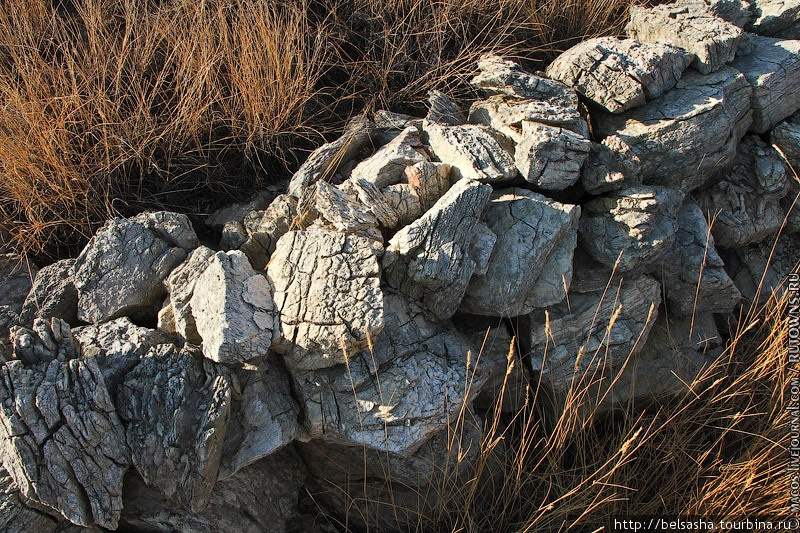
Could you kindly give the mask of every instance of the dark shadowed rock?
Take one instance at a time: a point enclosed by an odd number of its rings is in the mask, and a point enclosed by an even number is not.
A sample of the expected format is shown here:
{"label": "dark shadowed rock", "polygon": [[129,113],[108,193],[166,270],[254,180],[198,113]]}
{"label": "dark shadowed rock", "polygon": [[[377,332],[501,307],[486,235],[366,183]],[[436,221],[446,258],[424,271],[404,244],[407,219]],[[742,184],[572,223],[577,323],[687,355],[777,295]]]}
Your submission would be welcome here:
{"label": "dark shadowed rock", "polygon": [[25,258],[19,255],[10,253],[0,254],[0,305],[7,306],[17,314],[21,312],[25,300],[31,289],[34,280],[37,275],[38,269],[34,264]]}
{"label": "dark shadowed rock", "polygon": [[66,259],[40,269],[36,276],[32,287],[20,311],[20,321],[24,324],[32,325],[35,318],[59,318],[73,326],[77,325],[77,307],[78,295],[73,280],[73,273],[74,259]]}

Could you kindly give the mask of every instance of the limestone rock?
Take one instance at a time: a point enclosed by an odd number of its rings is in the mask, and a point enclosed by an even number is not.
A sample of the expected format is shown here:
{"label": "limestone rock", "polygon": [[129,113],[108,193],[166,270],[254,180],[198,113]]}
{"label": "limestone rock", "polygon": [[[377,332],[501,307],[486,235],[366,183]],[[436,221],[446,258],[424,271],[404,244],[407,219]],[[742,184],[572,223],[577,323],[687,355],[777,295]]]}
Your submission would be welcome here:
{"label": "limestone rock", "polygon": [[540,189],[551,191],[562,190],[574,184],[579,179],[583,163],[589,153],[591,144],[589,140],[571,131],[565,129],[532,122],[523,122],[523,138],[517,145],[514,158],[516,165],[524,179]]}
{"label": "limestone rock", "polygon": [[[495,192],[486,210],[485,219],[488,226],[497,239],[485,274],[473,276],[460,309],[465,312],[482,315],[511,317],[529,313],[535,308],[549,306],[564,299],[571,277],[572,253],[575,247],[580,210],[577,206],[562,204],[530,191],[514,188]],[[534,290],[550,270],[555,272],[557,278],[565,278],[541,299],[533,298]],[[563,260],[557,252],[563,246],[568,250]]]}
{"label": "limestone rock", "polygon": [[[280,318],[281,339],[272,349],[285,354],[287,367],[306,369],[330,366],[344,362],[345,352],[353,353],[366,346],[370,338],[375,338],[383,326],[383,297],[380,286],[380,272],[375,251],[368,240],[360,236],[335,233],[313,228],[305,232],[290,231],[280,239],[267,271],[268,276],[275,288],[274,298],[275,306]],[[326,354],[321,358],[313,357],[313,353]]]}
{"label": "limestone rock", "polygon": [[440,163],[422,162],[407,168],[405,172],[406,180],[418,195],[421,210],[420,215],[431,208],[447,191],[450,187],[449,175],[450,177],[451,166],[445,163]]}
{"label": "limestone rock", "polygon": [[719,181],[698,193],[697,198],[702,209],[713,217],[717,217],[712,230],[717,245],[721,247],[737,247],[758,242],[776,233],[783,226],[784,214],[779,204],[780,199],[784,197],[787,191],[786,171],[782,160],[776,151],[755,136],[749,136],[740,145],[736,159],[730,168],[722,172]]}
{"label": "limestone rock", "polygon": [[239,251],[218,252],[208,260],[208,265],[198,278],[189,303],[202,344],[205,357],[217,362],[235,365],[259,361],[266,356],[271,345],[279,333],[278,318],[272,296],[272,287],[266,276],[254,270],[243,253]]}
{"label": "limestone rock", "polygon": [[26,368],[22,361],[11,361],[0,370],[0,459],[25,498],[43,508],[62,515],[75,524],[88,526],[94,523],[110,529],[116,529],[122,506],[122,480],[130,462],[125,440],[125,431],[118,417],[96,360],[90,358],[56,361]]}
{"label": "limestone rock", "polygon": [[[401,227],[410,224],[422,215],[424,211],[418,191],[410,183],[398,183],[400,184],[390,185],[381,191],[388,206],[396,212],[398,221],[397,225]],[[407,167],[407,170],[414,169],[417,166],[412,167]]]}
{"label": "limestone rock", "polygon": [[158,489],[169,499],[173,499],[196,512],[206,508],[217,478],[231,401],[231,378],[224,369],[201,357],[187,352],[179,352],[174,346],[161,346],[150,351],[136,368],[127,375],[119,390],[118,406],[120,417],[126,421],[126,435],[134,467],[148,485]]}
{"label": "limestone rock", "polygon": [[260,270],[266,266],[279,238],[291,229],[293,220],[297,214],[297,200],[292,196],[285,194],[281,194],[264,210],[252,211],[245,216],[243,225],[247,234],[247,240],[238,248],[245,253],[255,269]]}
{"label": "limestone rock", "polygon": [[83,321],[93,323],[104,321],[145,309],[158,302],[164,294],[163,281],[174,267],[178,265],[199,242],[186,215],[165,212],[143,213],[131,219],[112,219],[101,228],[78,257],[74,266],[74,282],[78,292],[78,318]]}
{"label": "limestone rock", "polygon": [[232,204],[217,210],[206,218],[205,224],[210,227],[217,230],[223,230],[225,226],[231,223],[237,223],[242,224],[247,214],[253,211],[265,209],[273,200],[285,187],[285,183],[280,185],[271,186],[255,194],[253,198],[246,202]]}
{"label": "limestone rock", "polygon": [[579,237],[582,247],[598,261],[621,272],[652,266],[670,249],[675,240],[677,228],[677,217],[684,194],[679,190],[660,187],[638,186],[613,193],[608,196],[592,200],[585,205],[579,228]]}
{"label": "limestone rock", "polygon": [[455,312],[462,299],[468,284],[476,268],[476,263],[469,253],[475,228],[490,197],[492,187],[472,180],[459,180],[418,220],[402,229],[391,239],[382,262],[386,281],[388,285],[421,302],[438,318],[449,318]]}
{"label": "limestone rock", "polygon": [[20,360],[27,366],[37,365],[41,363],[48,363],[54,360],[61,362],[80,357],[81,353],[80,346],[72,334],[70,326],[62,320],[57,318],[50,319],[35,319],[31,329],[23,327],[11,327],[11,333],[13,348],[13,357]]}
{"label": "limestone rock", "polygon": [[474,102],[470,109],[469,122],[489,126],[516,142],[520,142],[523,137],[522,126],[523,122],[535,122],[565,128],[585,137],[589,135],[588,125],[579,112],[576,100],[575,107],[562,107],[547,100],[534,100],[517,98],[504,95],[493,95],[487,99]]}
{"label": "limestone rock", "polygon": [[247,234],[244,225],[238,221],[230,221],[225,224],[222,229],[222,236],[220,242],[220,248],[225,251],[240,248],[247,239]]}
{"label": "limestone rock", "polygon": [[[191,252],[186,260],[173,270],[165,281],[169,297],[165,304],[167,316],[171,317],[171,327],[160,323],[159,329],[176,333],[182,341],[197,345],[202,344],[202,339],[199,335],[190,304],[197,282],[209,265],[209,261],[214,254],[213,250],[204,246],[200,246]],[[163,318],[161,313],[158,318]]]}
{"label": "limestone rock", "polygon": [[452,126],[460,125],[466,123],[466,117],[463,110],[445,94],[436,90],[432,90],[428,96],[428,104],[429,110],[426,119],[429,122]]}
{"label": "limestone rock", "polygon": [[517,173],[512,156],[498,139],[498,134],[486,126],[470,124],[455,126],[444,126],[426,121],[423,126],[432,152],[438,160],[451,165],[454,180],[463,179],[475,180],[490,183],[504,182],[514,178]]}
{"label": "limestone rock", "polygon": [[17,314],[20,314],[25,300],[31,289],[33,281],[37,275],[38,269],[35,265],[22,256],[10,253],[0,254],[0,305],[7,306]]}
{"label": "limestone rock", "polygon": [[608,287],[618,285],[621,280],[630,275],[624,274],[605,265],[595,259],[579,245],[576,248],[573,255],[573,266],[572,281],[570,287],[570,293],[586,293],[600,291],[604,290]]}
{"label": "limestone rock", "polygon": [[750,106],[751,88],[742,74],[730,68],[723,68],[713,74],[706,76],[688,70],[676,88],[640,107],[618,115],[602,113],[598,116],[598,129],[601,136],[617,135],[630,145],[641,161],[641,174],[644,184],[670,186],[679,185],[687,191],[701,186],[711,174],[732,160],[738,143],[749,127],[751,119]]}
{"label": "limestone rock", "polygon": [[[390,229],[396,228],[399,224],[400,216],[397,209],[390,203],[382,191],[377,188],[373,183],[363,179],[354,180],[350,179],[343,183],[340,187],[344,192],[354,199],[370,213],[376,220],[379,225],[385,228]],[[407,170],[414,167],[406,167]],[[428,164],[423,162],[418,164]]]}
{"label": "limestone rock", "polygon": [[561,54],[547,69],[548,76],[576,89],[582,95],[613,113],[618,113],[644,104],[646,100],[656,98],[676,85],[683,72],[693,59],[692,55],[678,48],[658,43],[645,43],[630,39],[620,39],[613,37],[602,37],[584,41]]}
{"label": "limestone rock", "polygon": [[749,30],[761,35],[772,35],[787,29],[800,20],[800,2],[797,0],[752,0],[755,18],[748,27]]}
{"label": "limestone rock", "polygon": [[317,182],[314,186],[307,189],[308,197],[302,199],[298,207],[298,211],[303,220],[302,226],[305,228],[317,219],[321,219],[323,225],[331,227],[335,231],[362,236],[382,244],[383,239],[378,227],[377,217],[365,206],[349,196],[342,190],[325,182]]}
{"label": "limestone rock", "polygon": [[0,365],[11,359],[12,353],[12,343],[10,337],[10,332],[12,328],[20,325],[19,315],[9,306],[0,306]]}
{"label": "limestone rock", "polygon": [[794,232],[800,232],[800,194],[800,182],[796,174],[800,169],[800,117],[796,114],[778,125],[771,133],[771,142],[780,152],[787,163],[791,166],[787,174],[788,188],[788,193],[781,201],[781,206],[787,215],[785,231]]}
{"label": "limestone rock", "polygon": [[600,143],[592,143],[591,148],[581,172],[581,182],[585,190],[591,194],[600,194],[639,185],[641,181],[641,160],[628,143],[617,135],[607,137]]}
{"label": "limestone rock", "polygon": [[686,6],[689,10],[700,11],[705,10],[719,18],[737,26],[743,28],[751,22],[754,16],[753,9],[756,0],[678,0],[675,5],[682,6]]}
{"label": "limestone rock", "polygon": [[752,304],[762,304],[774,291],[779,297],[787,288],[787,279],[789,274],[800,272],[800,235],[783,233],[776,239],[770,238],[756,244],[735,249],[722,251],[727,270],[745,299]]}
{"label": "limestone rock", "polygon": [[660,5],[650,8],[632,6],[630,20],[626,28],[628,36],[641,41],[666,43],[684,49],[695,56],[692,66],[702,73],[707,74],[716,71],[726,63],[734,59],[738,45],[743,33],[742,29],[716,16],[704,9],[698,9],[693,5]]}
{"label": "limestone rock", "polygon": [[751,40],[753,51],[748,55],[736,59],[730,66],[742,72],[753,89],[752,98],[753,120],[750,130],[757,133],[764,133],[792,114],[800,108],[800,95],[796,89],[800,81],[800,41],[783,40],[753,36]]}
{"label": "limestone rock", "polygon": [[422,130],[422,123],[424,119],[400,113],[393,112],[385,110],[379,110],[374,113],[372,119],[375,125],[375,129],[372,134],[372,138],[375,143],[380,146],[387,144],[393,140],[406,129],[413,126],[419,130]]}
{"label": "limestone rock", "polygon": [[351,177],[355,180],[363,179],[380,188],[399,182],[406,167],[422,161],[428,161],[429,157],[421,140],[419,130],[413,125],[404,130],[393,140],[381,148],[373,155],[360,163],[353,169]]}
{"label": "limestone rock", "polygon": [[9,474],[4,470],[0,469],[0,529],[7,533],[53,533],[56,529],[56,520],[38,511],[24,505],[20,500],[19,491]]}
{"label": "limestone rock", "polygon": [[20,321],[24,324],[32,325],[35,318],[59,318],[72,325],[77,325],[77,292],[72,277],[74,259],[66,259],[40,269],[36,275],[31,289],[20,311]]}

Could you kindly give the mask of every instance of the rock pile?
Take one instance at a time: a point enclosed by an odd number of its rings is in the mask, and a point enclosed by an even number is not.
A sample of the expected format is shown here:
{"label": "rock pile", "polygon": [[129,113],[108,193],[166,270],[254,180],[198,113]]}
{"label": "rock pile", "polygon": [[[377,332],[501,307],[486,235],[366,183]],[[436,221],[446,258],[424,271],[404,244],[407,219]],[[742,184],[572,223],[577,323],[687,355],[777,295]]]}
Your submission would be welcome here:
{"label": "rock pile", "polygon": [[798,179],[788,164],[800,166],[800,100],[800,41],[788,40],[800,20],[796,1],[682,0],[674,4],[633,9],[626,37],[590,39],[565,52],[541,75],[492,54],[481,59],[473,84],[486,96],[464,110],[442,93],[432,93],[426,118],[383,112],[353,122],[342,137],[314,151],[286,186],[263,191],[252,202],[217,212],[207,223],[222,235],[219,245],[200,242],[187,216],[162,211],[107,222],[77,258],[35,270],[8,253],[0,258],[0,458],[1,530],[54,532],[66,521],[84,528],[159,531],[297,531],[293,520],[301,487],[325,493],[318,501],[343,510],[342,494],[325,488],[346,483],[369,507],[415,502],[445,464],[454,464],[452,475],[466,475],[481,438],[481,409],[506,374],[512,343],[520,358],[518,373],[542,380],[556,406],[576,387],[590,387],[586,408],[604,410],[670,400],[720,352],[714,316],[734,311],[743,299],[754,301],[773,239],[783,229],[762,291],[778,288],[800,259]]}

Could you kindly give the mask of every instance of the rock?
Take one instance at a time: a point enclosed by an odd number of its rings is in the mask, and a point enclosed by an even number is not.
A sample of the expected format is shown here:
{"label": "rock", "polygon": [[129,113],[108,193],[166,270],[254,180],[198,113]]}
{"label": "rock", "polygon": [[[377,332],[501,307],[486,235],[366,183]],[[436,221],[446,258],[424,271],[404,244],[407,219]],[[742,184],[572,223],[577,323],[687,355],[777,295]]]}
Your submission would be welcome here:
{"label": "rock", "polygon": [[466,123],[466,117],[463,110],[445,94],[436,90],[432,90],[428,96],[428,104],[429,110],[425,120],[430,122],[448,126],[454,126]]}
{"label": "rock", "polygon": [[20,323],[31,325],[36,318],[59,318],[71,325],[77,325],[77,305],[78,295],[72,278],[73,266],[76,260],[66,259],[40,269],[36,275],[34,282],[20,312]]}
{"label": "rock", "polygon": [[10,337],[11,329],[20,325],[19,315],[13,311],[12,307],[6,306],[0,306],[0,365],[11,359],[12,355],[12,343]]}
{"label": "rock", "polygon": [[293,221],[297,213],[297,200],[290,195],[282,194],[275,198],[271,204],[263,211],[253,211],[247,214],[244,219],[244,227],[247,234],[247,240],[238,248],[247,255],[253,267],[257,270],[262,270],[266,266],[279,238],[291,229]]}
{"label": "rock", "polygon": [[629,276],[603,264],[596,260],[579,245],[575,249],[573,256],[573,266],[572,281],[570,285],[570,293],[587,293],[605,290],[608,287],[618,285],[621,280]]}
{"label": "rock", "polygon": [[383,238],[378,227],[377,217],[366,207],[347,195],[339,188],[324,182],[318,182],[307,190],[309,197],[302,200],[297,208],[303,220],[304,229],[312,222],[319,218],[334,231],[362,236],[382,244]]}
{"label": "rock", "polygon": [[421,131],[423,119],[405,114],[393,112],[385,110],[379,110],[374,113],[372,118],[375,125],[375,130],[372,135],[373,141],[380,146],[387,144],[393,140],[406,129],[412,126]]}
{"label": "rock", "polygon": [[205,224],[210,227],[217,230],[222,230],[230,223],[237,223],[242,224],[247,214],[253,211],[264,210],[287,185],[283,184],[268,187],[264,190],[258,191],[250,201],[241,203],[235,203],[217,210],[206,218]]}
{"label": "rock", "polygon": [[781,121],[800,109],[800,94],[795,90],[800,81],[800,41],[783,40],[753,36],[751,40],[753,50],[751,54],[736,59],[730,66],[742,72],[753,89],[752,98],[753,120],[750,130],[757,133],[763,133],[771,129]]}
{"label": "rock", "polygon": [[57,318],[47,319],[35,319],[31,329],[23,327],[11,327],[11,334],[14,359],[20,360],[27,366],[37,365],[41,363],[48,363],[54,360],[61,362],[80,357],[81,353],[80,346],[72,334],[70,326],[62,320]]}
{"label": "rock", "polygon": [[74,266],[74,281],[78,294],[78,319],[92,323],[102,322],[148,308],[159,302],[164,293],[162,282],[167,276],[199,243],[186,216],[168,212],[143,213],[131,219],[112,219],[101,228],[78,257]]}
{"label": "rock", "polygon": [[800,20],[800,3],[796,0],[752,0],[755,18],[747,29],[759,35],[771,35],[787,29]]}
{"label": "rock", "polygon": [[266,356],[271,345],[279,334],[279,322],[272,296],[272,287],[266,276],[254,270],[243,253],[239,251],[218,252],[209,259],[206,267],[197,279],[189,304],[195,321],[197,332],[201,338],[204,356],[216,362],[235,365],[257,362]]}
{"label": "rock", "polygon": [[580,223],[578,236],[582,247],[595,259],[605,265],[621,272],[654,266],[671,247],[674,242],[677,229],[677,217],[684,195],[680,190],[661,187],[637,186],[592,200],[585,205]]}
{"label": "rock", "polygon": [[373,155],[355,166],[350,177],[354,180],[365,180],[380,188],[388,186],[399,182],[406,167],[422,161],[426,161],[430,159],[420,138],[420,132],[416,127],[410,126],[401,132],[397,137],[381,148]]}
{"label": "rock", "polygon": [[[413,186],[407,183],[401,183],[386,187],[382,192],[384,198],[389,207],[395,211],[398,219],[397,226],[402,227],[411,223],[421,216],[424,211],[421,202],[418,192]],[[409,170],[415,167],[408,167]]]}
{"label": "rock", "polygon": [[701,186],[711,174],[733,159],[738,143],[749,127],[751,119],[750,106],[751,88],[742,74],[730,68],[723,68],[711,75],[705,76],[688,70],[676,88],[640,107],[618,115],[600,113],[597,122],[599,134],[603,136],[616,135],[629,144],[641,161],[641,174],[643,183],[664,186],[680,186],[687,191]]}
{"label": "rock", "polygon": [[628,143],[615,134],[607,137],[600,143],[592,143],[590,151],[582,168],[581,175],[581,182],[584,189],[591,194],[600,194],[639,185],[641,181],[641,160]]}
{"label": "rock", "polygon": [[215,252],[204,246],[200,246],[191,252],[186,260],[173,270],[164,282],[169,296],[162,311],[159,315],[159,329],[164,331],[177,333],[180,340],[199,346],[203,342],[197,330],[194,316],[191,309],[190,303],[197,281],[209,265],[209,261]]}
{"label": "rock", "polygon": [[729,250],[721,251],[728,271],[746,301],[756,306],[762,304],[774,292],[779,298],[787,288],[787,279],[789,275],[800,271],[800,235],[783,233],[774,238],[770,238],[756,244]]}
{"label": "rock", "polygon": [[455,126],[444,126],[433,123],[425,122],[423,127],[433,154],[439,161],[451,165],[453,180],[465,179],[493,183],[508,181],[514,178],[517,173],[512,156],[497,138],[498,134],[486,126],[470,124]]}
{"label": "rock", "polygon": [[445,163],[440,163],[422,162],[407,168],[405,172],[406,180],[418,196],[421,210],[420,215],[430,209],[447,191],[450,187],[450,177],[451,166]]}
{"label": "rock", "polygon": [[347,130],[340,138],[332,142],[324,144],[313,152],[293,176],[288,187],[288,194],[296,198],[301,198],[304,190],[318,181],[329,179],[336,173],[339,167],[356,158],[357,154],[370,145],[370,136],[374,130],[374,125],[368,120],[356,120],[350,124]]}
{"label": "rock", "polygon": [[[473,275],[460,309],[465,312],[482,315],[511,317],[529,313],[538,307],[546,307],[562,300],[570,283],[572,256],[576,243],[578,222],[581,210],[578,206],[562,204],[530,191],[515,188],[495,191],[486,210],[484,218],[490,230],[497,238],[485,275]],[[549,271],[557,272],[556,278],[565,278],[540,299],[532,297]],[[562,260],[558,251],[563,247],[567,249]]]}
{"label": "rock", "polygon": [[448,318],[454,314],[460,303],[477,265],[469,253],[474,234],[474,230],[490,197],[492,187],[472,180],[463,179],[458,181],[418,220],[396,233],[390,241],[382,262],[386,284],[421,302],[438,318]]}
{"label": "rock", "polygon": [[790,166],[787,176],[788,192],[781,201],[781,207],[786,214],[786,227],[784,231],[793,232],[800,232],[800,200],[798,196],[800,192],[800,179],[797,174],[800,169],[800,116],[794,115],[781,123],[771,132],[770,136],[773,147],[778,149],[782,157]]}
{"label": "rock", "polygon": [[[330,366],[344,362],[346,354],[353,353],[366,346],[370,338],[375,338],[383,326],[383,297],[380,286],[380,271],[375,251],[368,240],[360,236],[328,232],[314,228],[305,232],[290,231],[280,239],[267,271],[268,276],[275,288],[274,302],[280,318],[281,340],[273,343],[272,349],[284,354],[289,369],[310,369]],[[325,354],[319,358],[315,353]]]}
{"label": "rock", "polygon": [[782,39],[791,40],[796,40],[800,39],[800,21],[794,23],[785,29],[778,31],[770,36]]}
{"label": "rock", "polygon": [[579,179],[583,163],[589,153],[591,144],[589,140],[571,131],[565,129],[532,122],[523,122],[523,138],[517,145],[515,153],[515,163],[524,179],[540,189],[551,191],[562,190],[574,184]]}
{"label": "rock", "polygon": [[231,221],[226,223],[222,229],[222,236],[220,242],[220,248],[225,251],[229,250],[238,249],[247,239],[247,234],[244,226],[241,222],[235,221]]}
{"label": "rock", "polygon": [[544,383],[552,389],[557,407],[563,407],[571,393],[579,412],[593,412],[595,407],[602,411],[612,407],[613,393],[609,394],[608,389],[617,373],[621,371],[629,356],[634,362],[636,355],[643,347],[657,316],[661,297],[659,284],[649,276],[627,279],[605,291],[572,294],[569,301],[531,315],[531,364],[534,371],[540,371]]}
{"label": "rock", "polygon": [[743,28],[749,24],[753,18],[753,5],[756,0],[677,0],[676,5],[681,6],[685,6],[691,11],[700,11],[705,10],[709,12],[713,15],[734,25]]}
{"label": "rock", "polygon": [[783,226],[784,214],[779,204],[780,199],[784,197],[787,191],[786,171],[782,160],[776,150],[768,146],[756,136],[748,136],[740,145],[736,159],[730,168],[720,174],[719,180],[697,194],[697,199],[703,211],[716,218],[712,228],[715,241],[719,247],[738,247],[760,241],[776,233]]}
{"label": "rock", "polygon": [[126,477],[124,507],[121,525],[130,531],[144,531],[156,533],[194,532],[237,533],[284,533],[287,521],[294,515],[300,489],[305,480],[305,467],[292,447],[286,447],[275,454],[243,469],[231,478],[217,483],[209,498],[209,505],[204,511],[194,512],[182,509],[148,486],[134,473]]}
{"label": "rock", "polygon": [[676,238],[673,248],[665,257],[663,264],[655,273],[656,277],[661,280],[665,297],[671,312],[683,316],[693,317],[705,313],[732,313],[741,299],[741,294],[725,271],[723,262],[716,250],[712,235],[702,210],[694,201],[690,200],[684,204],[679,214]]}
{"label": "rock", "polygon": [[564,128],[588,138],[589,134],[588,125],[579,112],[576,100],[575,107],[562,107],[547,100],[533,100],[517,98],[504,95],[494,95],[485,100],[480,100],[473,103],[470,109],[469,122],[489,126],[516,142],[520,142],[523,138],[522,123],[527,122],[535,122]]}
{"label": "rock", "polygon": [[696,9],[694,5],[660,5],[650,8],[635,6],[631,8],[630,20],[626,27],[627,36],[640,41],[666,43],[683,49],[695,56],[691,64],[702,74],[712,73],[734,59],[738,45],[743,33],[742,29],[716,16],[704,9]]}
{"label": "rock", "polygon": [[19,491],[9,474],[4,470],[0,469],[0,529],[7,533],[53,533],[56,529],[56,520],[38,511],[25,506],[20,500]]}
{"label": "rock", "polygon": [[693,59],[692,55],[676,47],[658,43],[645,43],[630,39],[620,39],[613,37],[602,37],[584,41],[561,54],[547,69],[548,76],[564,83],[595,103],[613,113],[618,113],[644,104],[647,99],[654,99],[675,86],[686,68]]}
{"label": "rock", "polygon": [[122,506],[122,480],[130,462],[125,440],[125,431],[117,415],[97,362],[92,357],[25,367],[22,361],[11,361],[0,369],[0,458],[25,499],[50,512],[58,513],[75,524],[86,526],[96,523],[109,529],[116,529]]}
{"label": "rock", "polygon": [[38,269],[35,265],[20,255],[9,253],[0,254],[0,296],[0,305],[7,306],[16,314],[20,314],[26,298],[30,291],[32,286],[32,282],[37,275]]}
{"label": "rock", "polygon": [[525,72],[520,65],[493,54],[486,54],[479,60],[477,65],[480,73],[470,81],[472,85],[481,89],[489,95],[505,95],[523,99],[544,101],[554,108],[560,108],[564,110],[577,110],[579,103],[578,97],[574,90],[560,82]]}
{"label": "rock", "polygon": [[226,426],[231,405],[231,377],[224,369],[199,356],[186,352],[180,352],[173,346],[161,346],[151,350],[127,376],[118,393],[118,407],[120,416],[126,423],[126,436],[134,467],[148,485],[161,491],[167,499],[173,499],[193,511],[201,511],[207,506],[216,481],[223,448]]}
{"label": "rock", "polygon": [[[396,228],[399,224],[399,215],[398,211],[388,200],[382,191],[370,182],[363,179],[355,180],[350,179],[344,182],[340,188],[348,195],[359,204],[365,208],[376,220],[379,225],[385,228],[390,229]],[[414,167],[406,167],[407,170]],[[380,241],[382,244],[382,236]]]}

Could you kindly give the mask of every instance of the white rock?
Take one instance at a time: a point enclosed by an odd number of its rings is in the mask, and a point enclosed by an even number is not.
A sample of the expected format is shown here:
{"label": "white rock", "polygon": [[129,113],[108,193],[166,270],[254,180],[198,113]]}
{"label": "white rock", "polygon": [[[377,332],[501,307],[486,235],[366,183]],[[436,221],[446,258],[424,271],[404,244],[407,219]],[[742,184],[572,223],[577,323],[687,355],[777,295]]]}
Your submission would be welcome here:
{"label": "white rock", "polygon": [[426,121],[423,126],[432,152],[439,161],[451,165],[454,180],[461,179],[475,180],[490,183],[504,182],[514,178],[517,173],[512,156],[498,139],[499,134],[486,126],[470,124],[457,126],[444,126]]}

